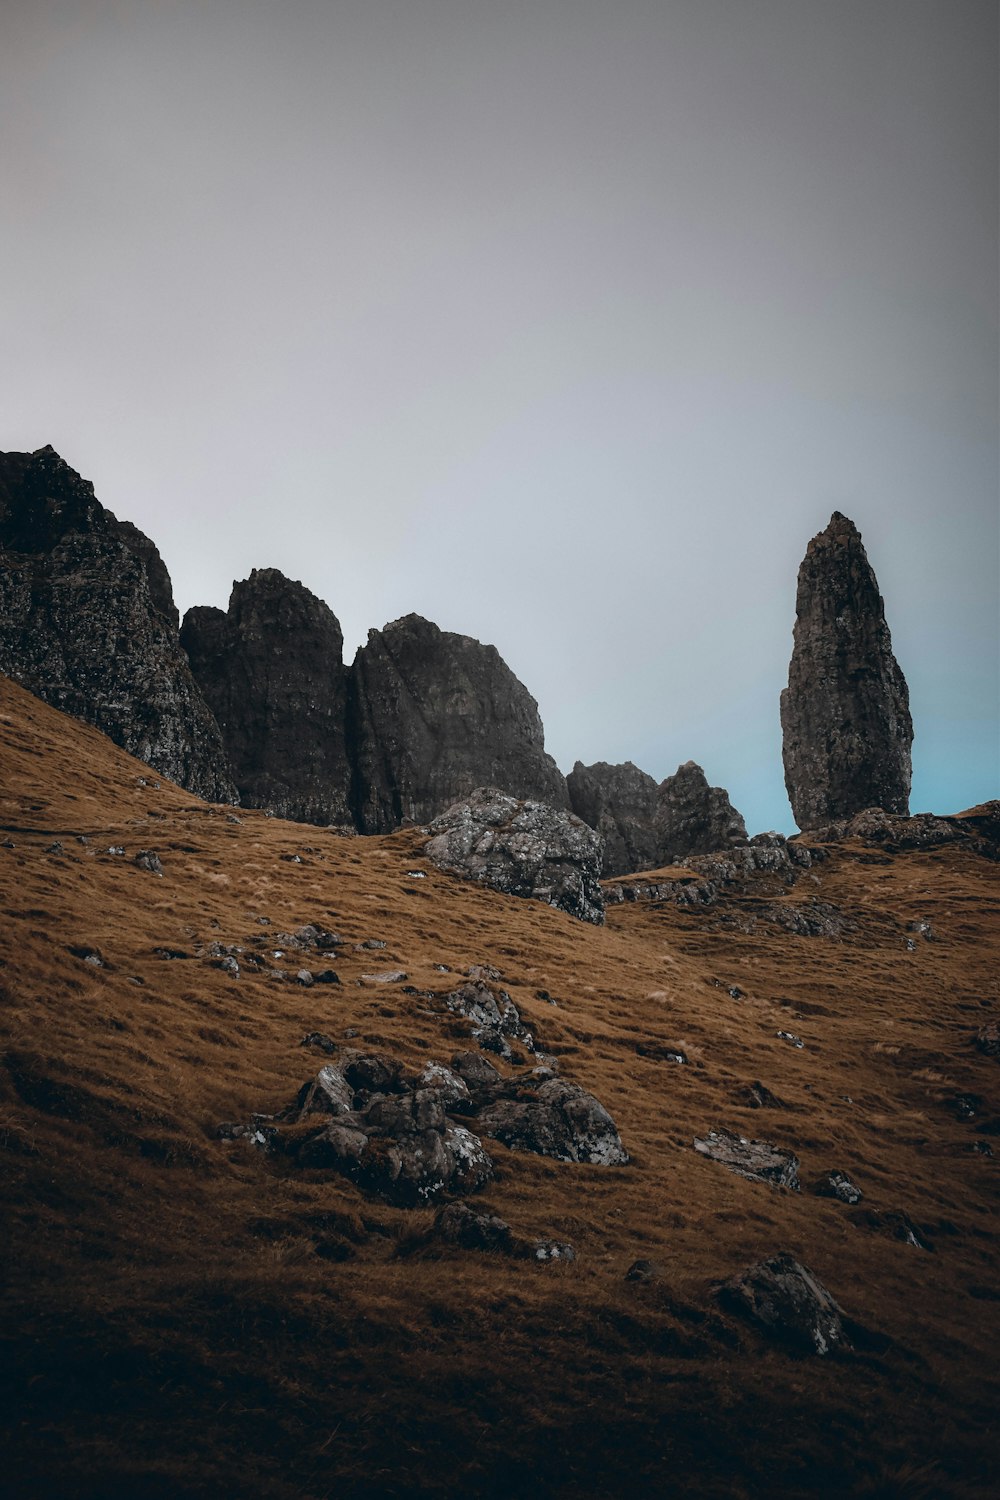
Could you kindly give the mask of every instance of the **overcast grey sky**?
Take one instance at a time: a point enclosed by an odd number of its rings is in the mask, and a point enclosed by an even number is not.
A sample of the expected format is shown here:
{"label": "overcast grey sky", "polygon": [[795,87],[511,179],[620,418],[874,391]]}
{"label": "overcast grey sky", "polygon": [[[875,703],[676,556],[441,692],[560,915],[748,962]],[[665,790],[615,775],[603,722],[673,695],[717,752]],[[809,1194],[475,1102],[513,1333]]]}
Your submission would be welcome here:
{"label": "overcast grey sky", "polygon": [[782,781],[778,703],[791,648],[796,572],[807,542],[839,508],[859,525],[882,590],[915,721],[913,807],[950,811],[999,793],[997,5],[991,0],[201,0],[6,0],[0,11],[0,349],[0,449],[54,445],[114,512],[152,535],[170,569],[179,605],[226,604],[233,579],[275,565],[325,598],[344,626],[348,660],[369,629],[411,611],[495,645],[539,701],[549,748],[559,762],[631,759],[659,779],[691,757],[730,792],[752,829],[793,827]]}

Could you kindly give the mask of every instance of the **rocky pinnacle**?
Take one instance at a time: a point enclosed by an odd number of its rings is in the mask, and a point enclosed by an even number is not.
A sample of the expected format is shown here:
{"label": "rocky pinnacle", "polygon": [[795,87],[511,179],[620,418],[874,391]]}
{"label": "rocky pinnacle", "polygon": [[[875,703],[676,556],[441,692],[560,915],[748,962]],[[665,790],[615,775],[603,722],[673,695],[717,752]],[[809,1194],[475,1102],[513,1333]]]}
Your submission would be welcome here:
{"label": "rocky pinnacle", "polygon": [[858,530],[848,518],[835,511],[827,528],[811,540],[799,571],[793,646],[787,689],[780,694],[785,783],[797,824],[804,829],[850,816],[867,807],[879,807],[890,813],[907,814],[910,788],[912,728],[906,682],[894,656],[882,600]]}

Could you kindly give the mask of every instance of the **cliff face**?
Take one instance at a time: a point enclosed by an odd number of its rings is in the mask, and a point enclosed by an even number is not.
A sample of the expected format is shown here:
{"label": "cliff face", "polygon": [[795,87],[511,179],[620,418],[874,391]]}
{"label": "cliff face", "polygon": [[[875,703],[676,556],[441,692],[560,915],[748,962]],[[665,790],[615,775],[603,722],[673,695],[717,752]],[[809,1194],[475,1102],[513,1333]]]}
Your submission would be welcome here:
{"label": "cliff face", "polygon": [[545,753],[543,731],[536,702],[492,647],[464,636],[446,632],[415,614],[370,633],[352,668],[352,731],[356,769],[356,817],[362,833],[383,832],[405,820],[426,821],[479,786],[496,786],[516,797],[537,799],[562,808],[569,806],[565,780],[552,758]]}
{"label": "cliff face", "polygon": [[578,761],[566,780],[573,812],[603,837],[605,846],[603,872],[605,877],[654,868],[658,865],[656,833],[653,826],[657,802],[657,786],[655,780],[630,762],[618,765],[599,762],[587,767]]}
{"label": "cliff face", "polygon": [[913,733],[905,679],[894,656],[882,600],[857,527],[837,511],[826,529],[811,540],[799,572],[793,645],[788,686],[780,696],[785,781],[796,822],[804,829],[847,817],[873,805],[895,815],[908,813]]}
{"label": "cliff face", "polygon": [[694,761],[688,761],[672,776],[665,779],[657,790],[657,804],[654,822],[659,865],[694,855],[714,853],[747,841],[747,830],[742,816],[732,805],[724,788],[709,786],[704,771]]}
{"label": "cliff face", "polygon": [[351,774],[346,737],[347,674],[342,659],[343,636],[333,611],[306,588],[273,569],[254,570],[248,579],[234,584],[227,614],[211,607],[195,607],[186,613],[180,635],[196,679],[217,719],[241,797],[247,805],[269,808],[281,817],[319,824],[351,823],[350,794]]}
{"label": "cliff face", "polygon": [[178,639],[169,577],[153,543],[128,523],[120,523],[96,501],[92,485],[70,468],[50,446],[36,452],[0,454],[0,669],[55,707],[95,725],[119,745],[187,789],[211,800],[236,801],[218,728],[193,679]]}

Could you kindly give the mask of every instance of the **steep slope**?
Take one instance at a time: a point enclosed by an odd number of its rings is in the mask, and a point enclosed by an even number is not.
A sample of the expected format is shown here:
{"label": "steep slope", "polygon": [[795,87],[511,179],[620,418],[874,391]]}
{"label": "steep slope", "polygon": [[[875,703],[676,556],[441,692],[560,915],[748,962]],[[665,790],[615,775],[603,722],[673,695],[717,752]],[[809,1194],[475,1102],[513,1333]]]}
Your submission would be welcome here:
{"label": "steep slope", "polygon": [[[450,879],[427,862],[417,829],[363,841],[201,803],[11,683],[0,682],[0,1027],[0,1180],[5,1226],[4,1484],[16,1496],[318,1499],[322,1496],[876,1496],[986,1496],[995,1484],[997,1199],[998,1065],[975,1041],[1000,1012],[1000,905],[995,874],[996,812],[967,820],[976,837],[892,852],[859,835],[806,843],[810,864],[771,861],[704,907],[663,896],[610,906],[606,928]],[[467,982],[506,994],[563,1079],[590,1091],[611,1112],[632,1161],[617,1167],[554,1160],[489,1142],[497,1175],[471,1202],[527,1237],[573,1242],[576,1261],[545,1263],[466,1248],[431,1234],[436,1210],[397,1208],[341,1177],[218,1135],[218,1124],[282,1110],[323,1064],[354,1049],[384,1052],[414,1071],[475,1047],[470,1023],[445,998]],[[851,1320],[851,1347],[827,1359],[792,1353],[722,1303],[716,1289],[748,1264],[787,1250],[828,1287]],[[799,1157],[800,1192],[738,1177],[693,1147],[715,1130],[771,1142]],[[773,914],[821,906],[841,914],[835,935],[805,936]],[[320,967],[301,926],[321,929],[340,983],[300,982],[297,971]],[[812,1190],[831,1170],[847,1175],[865,1195],[855,1207]],[[491,1055],[505,1079],[532,1061],[515,1040],[513,1063]],[[704,877],[681,869],[662,873],[676,885]]]}
{"label": "steep slope", "polygon": [[177,636],[177,618],[167,573],[154,544],[133,526],[118,521],[96,501],[93,489],[49,447],[34,452],[0,454],[0,668],[60,709],[96,725],[114,741],[184,787],[214,801],[234,801],[235,794],[217,726],[193,680]]}

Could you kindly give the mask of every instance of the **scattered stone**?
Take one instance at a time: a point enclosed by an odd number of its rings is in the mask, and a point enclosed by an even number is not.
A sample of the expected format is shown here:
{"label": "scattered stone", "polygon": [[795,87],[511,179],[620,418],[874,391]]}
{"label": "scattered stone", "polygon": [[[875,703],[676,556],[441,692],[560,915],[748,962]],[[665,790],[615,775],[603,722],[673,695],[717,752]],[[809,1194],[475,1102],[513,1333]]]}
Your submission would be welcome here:
{"label": "scattered stone", "polygon": [[105,851],[108,855],[115,856],[124,856],[125,852],[124,846],[116,845],[118,846],[109,846]]}
{"label": "scattered stone", "polygon": [[667,1061],[679,1065],[684,1065],[688,1064],[688,1058],[682,1050],[668,1047],[660,1044],[640,1042],[636,1044],[635,1048],[637,1055],[660,1061]]}
{"label": "scattered stone", "polygon": [[[311,1082],[302,1087],[291,1112],[294,1120],[301,1121],[314,1113],[335,1116],[349,1114],[355,1107],[355,1092],[339,1068],[331,1064],[322,1067]],[[334,1051],[332,1039],[324,1038],[330,1047],[323,1046],[323,1050]]]}
{"label": "scattered stone", "polygon": [[746,1086],[739,1097],[744,1104],[753,1109],[762,1108],[777,1108],[784,1109],[788,1106],[759,1080],[755,1080],[752,1084]]}
{"label": "scattered stone", "polygon": [[90,953],[84,956],[83,962],[95,967],[104,967],[104,961],[97,953]]}
{"label": "scattered stone", "polygon": [[341,984],[338,974],[330,968],[314,973],[312,977],[315,983],[320,984]]}
{"label": "scattered stone", "polygon": [[8,849],[12,849],[16,848],[14,841],[8,838],[2,841],[1,847]]}
{"label": "scattered stone", "polygon": [[426,873],[421,870],[410,870],[406,872],[407,878],[416,879],[422,879],[426,878]]}
{"label": "scattered stone", "polygon": [[[517,1009],[506,992],[501,990],[495,995],[488,983],[481,979],[474,979],[444,997],[444,1004],[455,1014],[461,1015],[472,1021],[472,1034],[482,1048],[508,1060],[512,1057],[510,1040],[518,1041],[529,1053],[535,1049],[531,1032],[523,1025]],[[488,971],[499,977],[498,971],[492,969]]]}
{"label": "scattered stone", "polygon": [[158,957],[165,960],[181,960],[188,959],[190,956],[186,951],[178,948],[158,947],[154,949],[154,954]]}
{"label": "scattered stone", "polygon": [[226,820],[228,823],[240,825],[243,820],[233,813],[226,814]]}
{"label": "scattered stone", "polygon": [[572,814],[540,802],[521,801],[494,788],[481,787],[463,801],[454,804],[431,825],[426,852],[436,865],[448,872],[508,894],[544,901],[582,920],[602,924],[604,919],[600,879],[603,850],[600,836]]}
{"label": "scattered stone", "polygon": [[571,1243],[549,1240],[537,1240],[530,1248],[529,1255],[537,1262],[549,1262],[558,1261],[573,1262],[576,1258],[576,1251]]}
{"label": "scattered stone", "polygon": [[240,968],[236,959],[230,955],[223,958],[218,962],[218,967],[234,978],[239,978],[240,972]]}
{"label": "scattered stone", "polygon": [[432,1233],[438,1238],[463,1248],[509,1254],[513,1253],[514,1239],[509,1225],[497,1216],[474,1211],[468,1204],[454,1202],[441,1209],[435,1217]]}
{"label": "scattered stone", "polygon": [[769,1333],[797,1348],[824,1355],[846,1341],[842,1310],[820,1281],[789,1254],[785,1253],[754,1265],[720,1287],[720,1296],[726,1303],[750,1318]]}
{"label": "scattered stone", "polygon": [[758,1181],[799,1191],[798,1160],[794,1154],[763,1141],[747,1139],[729,1132],[712,1130],[705,1138],[694,1139],[695,1150],[740,1176],[752,1181]]}
{"label": "scattered stone", "polygon": [[314,977],[311,971],[307,969],[300,969],[296,974],[296,982],[302,986],[309,987],[314,984]]}
{"label": "scattered stone", "polygon": [[367,939],[355,945],[355,951],[372,950],[384,950],[388,944],[383,940]]}
{"label": "scattered stone", "polygon": [[982,1140],[978,1140],[973,1143],[971,1150],[976,1153],[984,1156],[991,1157],[994,1155],[993,1148],[987,1141]]}
{"label": "scattered stone", "polygon": [[157,852],[150,850],[141,850],[135,855],[134,862],[138,867],[142,868],[155,875],[163,876],[163,867]]}
{"label": "scattered stone", "polygon": [[815,1191],[818,1196],[831,1197],[853,1206],[861,1201],[863,1197],[861,1190],[843,1173],[836,1171],[826,1173],[816,1186]]}
{"label": "scattered stone", "polygon": [[793,649],[788,686],[780,695],[785,781],[798,827],[811,828],[874,807],[896,814],[907,814],[910,788],[912,727],[906,682],[894,657],[881,596],[857,529],[848,518],[835,511],[826,530],[811,540],[799,572]]}
{"label": "scattered stone", "polygon": [[379,986],[400,983],[407,979],[407,973],[401,970],[387,970],[374,973],[362,974],[359,981],[362,985]]}
{"label": "scattered stone", "polygon": [[630,1282],[646,1282],[661,1279],[662,1275],[661,1267],[655,1261],[647,1259],[636,1259],[626,1271],[624,1279]]}
{"label": "scattered stone", "polygon": [[979,1029],[976,1040],[976,1047],[979,1052],[990,1057],[1000,1057],[1000,1023],[991,1020]]}
{"label": "scattered stone", "polygon": [[44,852],[48,854],[59,854],[63,853],[63,844],[59,841],[55,841],[46,848]]}
{"label": "scattered stone", "polygon": [[332,1038],[326,1034],[313,1031],[302,1038],[299,1046],[315,1046],[327,1053],[332,1054],[336,1049],[336,1045]]}
{"label": "scattered stone", "polygon": [[777,1030],[776,1036],[795,1048],[800,1049],[804,1049],[804,1042],[796,1035],[790,1032],[782,1030]]}
{"label": "scattered stone", "polygon": [[501,982],[503,978],[502,971],[492,965],[484,964],[473,964],[466,968],[465,974],[470,980],[477,981],[487,984]]}
{"label": "scattered stone", "polygon": [[456,1054],[452,1059],[452,1067],[457,1074],[461,1076],[470,1088],[479,1085],[496,1085],[502,1083],[502,1076],[492,1063],[480,1053],[468,1051]]}
{"label": "scattered stone", "polygon": [[282,861],[299,864],[303,863],[301,856],[296,853],[284,853],[280,855]]}
{"label": "scattered stone", "polygon": [[470,1091],[466,1080],[455,1071],[435,1062],[428,1062],[414,1080],[414,1087],[418,1089],[429,1089],[439,1093],[447,1105],[470,1099]]}
{"label": "scattered stone", "polygon": [[606,1166],[627,1165],[630,1159],[611,1116],[597,1100],[578,1085],[553,1078],[536,1088],[526,1087],[515,1081],[501,1088],[500,1096],[487,1101],[478,1111],[477,1126],[484,1134],[498,1140],[513,1150],[527,1151],[565,1161],[585,1162]]}
{"label": "scattered stone", "polygon": [[961,1121],[968,1121],[974,1119],[982,1108],[983,1101],[980,1095],[965,1093],[953,1097],[947,1101],[949,1106],[957,1119]]}

